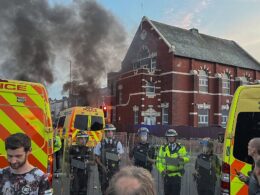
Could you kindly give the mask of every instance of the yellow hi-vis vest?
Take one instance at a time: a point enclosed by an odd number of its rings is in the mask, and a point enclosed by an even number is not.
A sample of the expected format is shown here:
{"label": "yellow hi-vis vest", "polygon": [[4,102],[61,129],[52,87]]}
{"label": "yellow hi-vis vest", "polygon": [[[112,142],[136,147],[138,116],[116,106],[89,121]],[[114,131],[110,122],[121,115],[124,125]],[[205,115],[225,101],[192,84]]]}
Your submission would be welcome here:
{"label": "yellow hi-vis vest", "polygon": [[56,134],[54,141],[54,150],[53,148],[54,152],[54,153],[60,150],[62,146],[61,140],[59,136],[57,135]]}
{"label": "yellow hi-vis vest", "polygon": [[187,154],[187,152],[185,146],[181,145],[180,143],[176,143],[176,147],[174,151],[171,152],[169,145],[164,145],[160,146],[159,152],[157,156],[156,163],[156,167],[161,174],[164,171],[168,171],[168,176],[177,176],[175,175],[182,176],[184,169],[184,165],[190,160]]}

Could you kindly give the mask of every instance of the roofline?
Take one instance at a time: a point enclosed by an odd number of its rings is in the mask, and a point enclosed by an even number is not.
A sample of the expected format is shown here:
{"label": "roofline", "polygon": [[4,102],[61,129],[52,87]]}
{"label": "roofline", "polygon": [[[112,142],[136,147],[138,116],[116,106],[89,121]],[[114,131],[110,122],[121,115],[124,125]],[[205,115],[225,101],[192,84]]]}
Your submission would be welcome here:
{"label": "roofline", "polygon": [[170,44],[169,40],[168,42],[167,40],[156,27],[151,21],[148,17],[145,16],[143,17],[141,22],[147,21],[153,28],[158,34],[166,44],[169,48],[169,53],[171,52],[175,52],[175,46]]}
{"label": "roofline", "polygon": [[251,55],[237,43],[234,41],[233,41],[236,46],[237,46],[247,55],[259,65],[259,69],[260,67],[260,62],[259,62]]}

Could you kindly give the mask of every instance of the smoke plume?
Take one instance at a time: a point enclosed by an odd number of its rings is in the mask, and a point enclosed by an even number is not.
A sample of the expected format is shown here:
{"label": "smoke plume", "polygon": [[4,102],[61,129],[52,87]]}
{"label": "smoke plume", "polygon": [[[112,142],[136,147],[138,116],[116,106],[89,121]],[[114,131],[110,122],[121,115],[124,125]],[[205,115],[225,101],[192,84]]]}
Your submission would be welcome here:
{"label": "smoke plume", "polygon": [[[66,76],[58,75],[54,71],[56,57],[65,51],[69,51],[68,59],[71,59],[73,74],[73,83],[68,79],[61,90],[79,94],[85,99],[84,104],[90,104],[91,100],[89,94],[98,94],[98,89],[100,86],[100,80],[105,77],[107,72],[113,70],[114,67],[120,67],[120,58],[126,49],[125,40],[125,32],[123,28],[112,14],[99,5],[96,1],[84,1],[76,0],[72,3],[68,5],[58,5],[50,6],[47,0],[0,0],[1,4],[0,11],[0,50],[3,54],[0,61],[4,76],[9,79],[15,79],[40,82],[48,85],[53,83],[57,79],[63,78]],[[68,65],[68,62],[64,62],[61,69]]]}

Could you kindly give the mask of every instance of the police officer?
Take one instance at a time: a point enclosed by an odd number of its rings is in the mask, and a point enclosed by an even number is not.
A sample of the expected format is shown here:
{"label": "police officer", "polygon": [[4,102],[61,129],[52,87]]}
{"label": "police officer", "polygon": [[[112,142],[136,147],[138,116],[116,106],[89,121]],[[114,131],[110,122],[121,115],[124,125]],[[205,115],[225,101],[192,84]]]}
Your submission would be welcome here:
{"label": "police officer", "polygon": [[60,137],[57,133],[57,131],[54,136],[54,148],[53,148],[55,156],[56,168],[55,172],[60,172],[60,151],[62,147],[62,143]]}
{"label": "police officer", "polygon": [[206,138],[201,142],[202,146],[202,153],[198,155],[195,164],[195,169],[194,178],[197,184],[197,190],[199,195],[213,195],[215,192],[215,187],[217,179],[217,175],[219,175],[221,170],[220,162],[217,156],[218,155],[213,154],[213,146],[214,148],[213,142]]}
{"label": "police officer", "polygon": [[116,129],[114,125],[112,124],[107,124],[104,130],[105,130],[105,138],[102,139],[100,143],[98,143],[94,149],[95,158],[98,166],[99,175],[99,179],[102,193],[104,194],[106,189],[108,186],[110,178],[119,170],[119,167],[120,157],[124,152],[121,142],[114,138],[114,132]]}
{"label": "police officer", "polygon": [[79,131],[76,135],[76,144],[71,146],[69,149],[70,166],[71,170],[70,169],[71,178],[71,182],[70,191],[71,195],[84,194],[86,195],[87,191],[87,186],[89,174],[89,166],[90,164],[94,164],[94,162],[91,155],[91,149],[86,146],[87,143],[89,138],[88,134],[87,134],[83,131]]}
{"label": "police officer", "polygon": [[139,142],[135,145],[133,149],[130,153],[129,156],[131,159],[134,158],[134,165],[137,166],[142,167],[150,171],[151,173],[152,169],[152,166],[155,161],[154,159],[155,157],[155,148],[148,143],[148,139],[149,131],[146,127],[143,127],[139,128],[137,133],[139,138]]}
{"label": "police officer", "polygon": [[157,157],[156,160],[156,166],[158,170],[162,175],[164,179],[164,194],[167,195],[174,194],[178,195],[180,194],[181,186],[181,177],[183,176],[184,172],[184,166],[188,161],[189,163],[189,157],[187,156],[186,147],[181,144],[176,142],[177,132],[173,129],[168,129],[165,134],[165,136],[167,140],[167,144],[165,145],[160,146],[159,152]]}

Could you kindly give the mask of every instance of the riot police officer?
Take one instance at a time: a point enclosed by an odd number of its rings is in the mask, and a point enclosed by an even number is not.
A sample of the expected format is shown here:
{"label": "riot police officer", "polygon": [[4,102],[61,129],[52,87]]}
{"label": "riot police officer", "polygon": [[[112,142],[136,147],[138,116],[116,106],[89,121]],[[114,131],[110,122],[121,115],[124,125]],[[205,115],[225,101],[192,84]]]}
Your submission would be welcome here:
{"label": "riot police officer", "polygon": [[193,174],[197,185],[197,190],[199,195],[212,195],[215,193],[215,189],[217,178],[217,177],[220,173],[221,165],[220,167],[220,162],[217,156],[218,155],[213,154],[213,146],[214,148],[213,142],[212,142],[208,139],[204,139],[201,143],[202,147],[202,153],[198,155],[195,164],[195,173]]}
{"label": "riot police officer", "polygon": [[187,156],[186,147],[181,144],[176,142],[177,132],[173,129],[168,129],[165,134],[165,136],[167,140],[167,144],[165,145],[160,146],[159,152],[157,157],[156,160],[156,166],[158,170],[162,175],[164,180],[164,194],[167,195],[174,194],[178,195],[180,194],[181,186],[181,177],[183,176],[184,172],[184,165],[189,161],[189,157]]}
{"label": "riot police officer", "polygon": [[70,180],[71,178],[70,193],[71,195],[75,195],[82,194],[86,195],[87,193],[87,188],[89,173],[89,166],[90,164],[94,164],[94,162],[91,155],[91,149],[86,146],[87,143],[89,138],[88,134],[87,134],[83,131],[79,131],[76,136],[76,144],[71,146],[69,149],[70,167],[70,176],[71,174]]}
{"label": "riot police officer", "polygon": [[105,130],[105,138],[102,139],[100,143],[98,143],[94,149],[95,158],[98,166],[99,175],[99,179],[102,193],[104,194],[107,187],[108,187],[109,181],[114,174],[119,170],[119,167],[120,157],[124,152],[122,145],[120,141],[114,138],[114,132],[116,129],[113,124],[107,124],[104,130]]}
{"label": "riot police officer", "polygon": [[148,138],[149,132],[148,128],[144,127],[140,127],[142,128],[139,128],[137,133],[139,138],[139,142],[135,145],[133,149],[130,153],[129,156],[131,159],[134,158],[134,165],[137,166],[142,167],[150,171],[151,173],[153,164],[155,162],[154,157],[155,159],[155,148],[149,143],[148,142]]}

